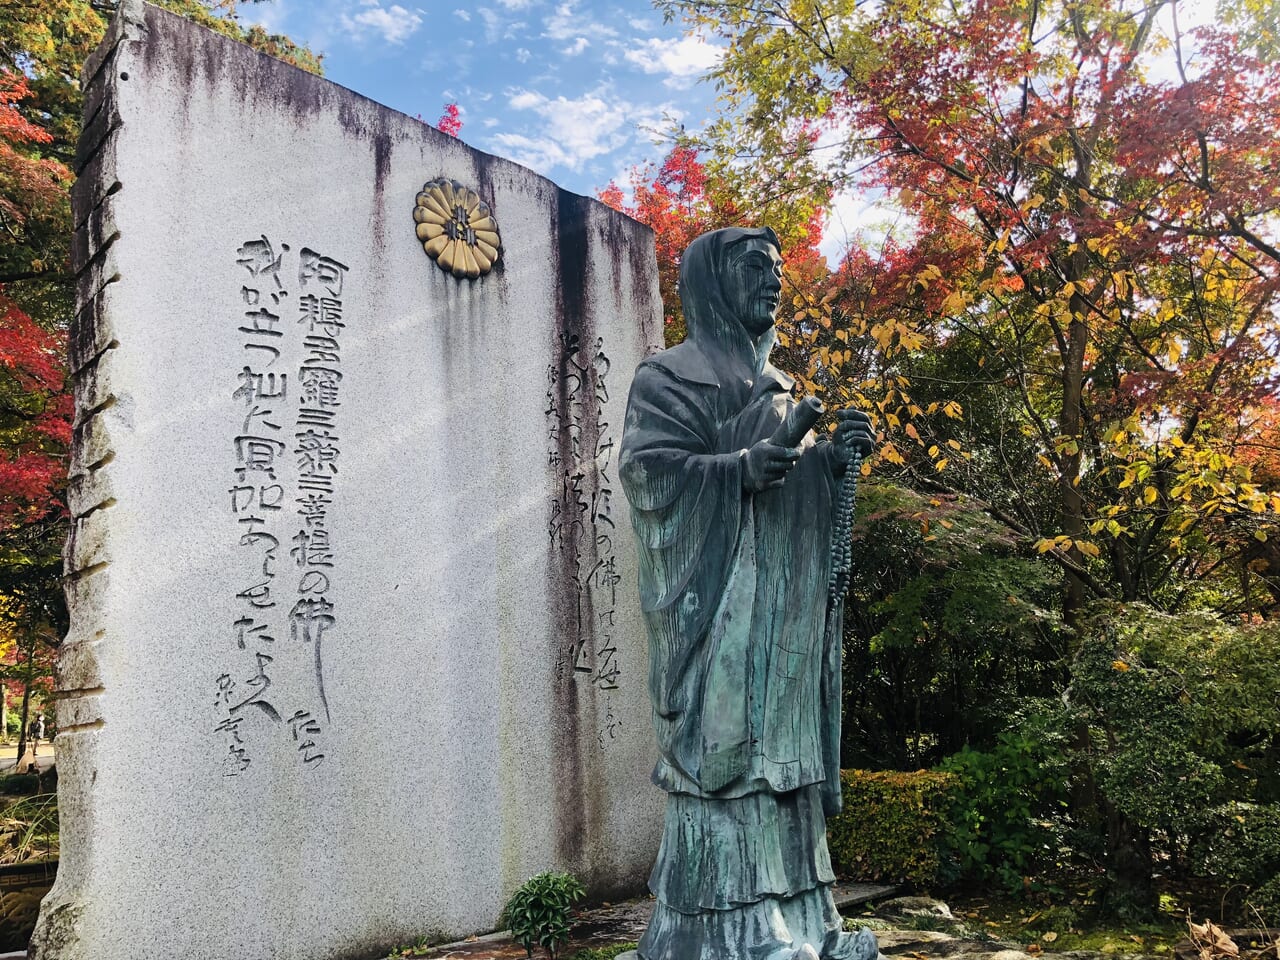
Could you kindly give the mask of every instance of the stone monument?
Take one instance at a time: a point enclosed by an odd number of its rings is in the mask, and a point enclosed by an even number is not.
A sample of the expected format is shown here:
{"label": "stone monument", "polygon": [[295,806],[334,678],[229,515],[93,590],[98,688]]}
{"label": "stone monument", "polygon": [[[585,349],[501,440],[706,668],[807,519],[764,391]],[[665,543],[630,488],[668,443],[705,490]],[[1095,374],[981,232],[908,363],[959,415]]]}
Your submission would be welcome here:
{"label": "stone monument", "polygon": [[848,524],[860,458],[873,445],[869,419],[859,411],[839,410],[834,434],[810,433],[822,404],[790,399],[794,381],[768,362],[781,288],[778,238],[766,228],[718,230],[695,239],[681,261],[680,294],[689,333],[686,341],[643,362],[631,384],[619,469],[640,548],[640,593],[650,639],[650,689],[660,756],[652,779],[668,795],[662,843],[649,885],[658,902],[637,952],[642,960],[872,960],[879,952],[871,932],[845,933],[830,890],[834,880],[826,842],[826,817],[840,809],[841,626],[847,569]]}
{"label": "stone monument", "polygon": [[78,306],[70,346],[77,410],[68,501],[75,522],[65,555],[71,624],[59,668],[60,872],[41,912],[31,954],[39,960],[334,960],[381,955],[397,943],[492,930],[504,900],[526,877],[546,869],[572,870],[598,898],[641,889],[661,832],[661,803],[644,781],[653,758],[635,547],[618,490],[617,451],[632,370],[662,343],[653,234],[625,216],[416,121],[137,0],[126,0],[85,72],[86,112],[74,194]]}

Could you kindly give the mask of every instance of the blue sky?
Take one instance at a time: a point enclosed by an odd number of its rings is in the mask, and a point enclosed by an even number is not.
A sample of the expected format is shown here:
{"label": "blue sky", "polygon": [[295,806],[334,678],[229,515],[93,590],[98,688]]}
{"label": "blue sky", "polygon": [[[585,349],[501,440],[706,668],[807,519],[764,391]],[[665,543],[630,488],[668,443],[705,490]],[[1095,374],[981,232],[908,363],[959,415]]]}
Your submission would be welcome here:
{"label": "blue sky", "polygon": [[653,141],[673,120],[698,128],[707,118],[714,98],[711,86],[696,80],[717,61],[716,47],[685,34],[681,24],[667,24],[646,0],[477,0],[273,0],[239,7],[243,23],[259,22],[323,52],[326,77],[401,111],[435,124],[446,102],[457,102],[464,125],[461,136],[469,144],[523,163],[575,192],[591,194],[614,178],[622,184],[630,167],[646,160],[660,161],[666,149]]}
{"label": "blue sky", "polygon": [[[326,77],[391,107],[435,124],[447,102],[457,102],[463,122],[462,139],[480,149],[521,162],[572,191],[591,195],[614,179],[626,189],[632,166],[664,157],[661,134],[678,122],[695,131],[709,119],[714,108],[714,88],[699,79],[718,62],[719,49],[701,37],[687,35],[681,23],[669,23],[645,0],[270,0],[239,6],[241,19],[305,42],[323,55]],[[886,198],[853,189],[834,197],[820,249],[834,264],[855,238],[874,243],[901,226],[899,213]],[[1213,20],[1211,0],[1185,0],[1179,13],[1184,29]],[[1172,80],[1172,60],[1167,51],[1152,62],[1152,79]],[[1171,23],[1166,9],[1156,27],[1167,36]]]}

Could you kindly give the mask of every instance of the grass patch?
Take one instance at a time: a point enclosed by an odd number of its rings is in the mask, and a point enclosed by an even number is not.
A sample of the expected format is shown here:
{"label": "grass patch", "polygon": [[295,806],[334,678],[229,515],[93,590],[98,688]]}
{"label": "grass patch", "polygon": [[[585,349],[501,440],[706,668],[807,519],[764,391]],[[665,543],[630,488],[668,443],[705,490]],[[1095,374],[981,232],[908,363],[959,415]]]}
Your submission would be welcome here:
{"label": "grass patch", "polygon": [[34,860],[57,859],[59,851],[59,820],[56,794],[41,794],[11,802],[0,808],[0,864],[15,864]]}

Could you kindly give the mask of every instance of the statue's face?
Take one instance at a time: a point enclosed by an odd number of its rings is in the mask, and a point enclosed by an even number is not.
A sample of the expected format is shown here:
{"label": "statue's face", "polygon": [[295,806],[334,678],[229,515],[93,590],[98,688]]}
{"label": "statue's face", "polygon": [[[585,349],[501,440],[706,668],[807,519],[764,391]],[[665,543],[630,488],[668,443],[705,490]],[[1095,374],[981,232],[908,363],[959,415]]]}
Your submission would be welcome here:
{"label": "statue's face", "polygon": [[783,261],[777,248],[765,238],[753,238],[732,248],[730,265],[724,280],[726,297],[743,326],[753,337],[758,337],[773,326],[780,301],[782,268]]}

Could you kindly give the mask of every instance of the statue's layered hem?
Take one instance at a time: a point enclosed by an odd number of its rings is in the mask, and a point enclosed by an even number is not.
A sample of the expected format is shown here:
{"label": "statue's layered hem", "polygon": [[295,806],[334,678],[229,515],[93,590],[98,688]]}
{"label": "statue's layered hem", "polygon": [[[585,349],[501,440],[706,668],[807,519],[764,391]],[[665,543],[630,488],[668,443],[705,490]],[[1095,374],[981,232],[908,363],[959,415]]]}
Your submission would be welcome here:
{"label": "statue's layered hem", "polygon": [[771,897],[789,898],[835,882],[827,846],[819,787],[812,786],[782,794],[763,792],[727,800],[709,800],[675,792],[668,796],[661,848],[650,879],[650,889],[661,903],[678,912],[693,914],[706,910],[728,910]]}

